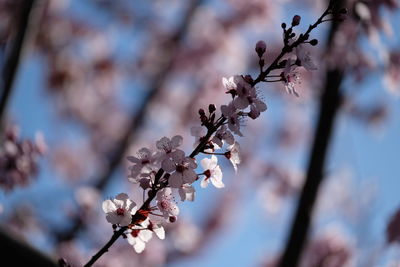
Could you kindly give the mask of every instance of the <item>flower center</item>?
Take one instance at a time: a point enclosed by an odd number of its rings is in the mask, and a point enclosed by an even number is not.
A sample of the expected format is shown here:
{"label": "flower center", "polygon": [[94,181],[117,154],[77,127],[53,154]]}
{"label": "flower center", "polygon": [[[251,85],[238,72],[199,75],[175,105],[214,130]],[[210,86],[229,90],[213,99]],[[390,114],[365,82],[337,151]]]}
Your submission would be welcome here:
{"label": "flower center", "polygon": [[124,216],[125,212],[125,210],[121,208],[118,208],[116,211],[117,215],[120,216]]}
{"label": "flower center", "polygon": [[139,229],[133,229],[131,233],[131,234],[134,238],[138,237],[138,235],[140,231]]}
{"label": "flower center", "polygon": [[162,202],[160,203],[163,210],[168,210],[170,209],[170,205],[169,201],[165,200],[162,200],[164,201],[160,201]]}
{"label": "flower center", "polygon": [[184,171],[185,167],[183,165],[179,165],[176,167],[176,171],[182,173]]}

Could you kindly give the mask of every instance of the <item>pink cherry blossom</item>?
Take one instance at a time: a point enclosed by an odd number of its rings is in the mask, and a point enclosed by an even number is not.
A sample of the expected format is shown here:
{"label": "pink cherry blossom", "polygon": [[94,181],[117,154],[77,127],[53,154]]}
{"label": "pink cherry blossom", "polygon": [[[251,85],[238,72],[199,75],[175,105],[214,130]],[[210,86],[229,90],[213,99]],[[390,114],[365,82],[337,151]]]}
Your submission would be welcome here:
{"label": "pink cherry blossom", "polygon": [[113,224],[117,224],[121,226],[128,226],[131,222],[132,215],[136,213],[137,210],[136,203],[129,199],[128,195],[124,193],[120,193],[112,200],[109,199],[104,201],[102,205],[103,210],[106,214],[106,218],[109,223]]}
{"label": "pink cherry blossom", "polygon": [[157,202],[157,206],[160,211],[162,212],[165,219],[169,219],[172,216],[177,216],[179,213],[179,207],[177,206],[173,196],[171,188],[166,187],[168,188],[164,188],[157,192],[156,198]]}
{"label": "pink cherry blossom", "polygon": [[132,182],[138,182],[137,177],[142,171],[147,172],[151,171],[154,166],[155,168],[155,164],[157,160],[157,155],[147,148],[142,148],[137,152],[137,157],[133,156],[128,156],[127,159],[131,162],[135,164],[128,169],[132,172],[131,173],[128,179]]}
{"label": "pink cherry blossom", "polygon": [[227,105],[222,105],[221,107],[221,111],[224,117],[225,116],[227,118],[228,126],[229,129],[234,133],[239,136],[243,136],[243,135],[240,131],[240,118],[237,110],[232,101]]}
{"label": "pink cherry blossom", "polygon": [[204,137],[206,135],[207,131],[204,127],[200,126],[193,126],[195,127],[191,127],[191,135],[196,138],[195,142],[194,143],[194,147],[196,147],[200,142],[202,137]]}
{"label": "pink cherry blossom", "polygon": [[299,97],[298,93],[295,89],[295,85],[299,83],[300,83],[300,78],[295,70],[296,67],[294,60],[290,59],[289,58],[286,62],[285,68],[283,73],[282,74],[283,83],[284,83],[286,91],[290,94],[294,94],[295,96]]}
{"label": "pink cherry blossom", "polygon": [[201,164],[203,168],[205,171],[204,173],[206,177],[202,180],[201,185],[203,188],[207,187],[210,181],[211,181],[213,185],[217,188],[222,188],[226,185],[222,182],[222,172],[218,164],[218,160],[216,156],[212,154],[211,159],[205,158],[201,160]]}
{"label": "pink cherry blossom", "polygon": [[224,142],[228,143],[230,145],[234,144],[235,139],[231,132],[228,130],[227,129],[226,125],[224,125],[218,129],[215,134],[213,138],[212,137],[212,142],[218,146],[220,148],[222,148]]}
{"label": "pink cherry blossom", "polygon": [[310,71],[313,70],[317,70],[317,68],[313,61],[312,60],[309,53],[304,48],[301,44],[296,47],[296,54],[297,58],[300,62],[302,66],[306,69]]}
{"label": "pink cherry blossom", "polygon": [[181,145],[183,140],[182,136],[178,135],[176,135],[170,139],[166,137],[161,138],[160,140],[156,142],[156,147],[162,152],[157,156],[159,157],[159,161],[163,161],[164,159],[172,157],[177,148]]}
{"label": "pink cherry blossom", "polygon": [[172,159],[165,159],[162,163],[162,168],[167,172],[173,172],[169,178],[169,185],[174,188],[179,188],[185,183],[191,184],[196,180],[197,176],[194,170],[197,168],[197,164],[193,158],[186,157],[183,151],[178,150],[173,155]]}

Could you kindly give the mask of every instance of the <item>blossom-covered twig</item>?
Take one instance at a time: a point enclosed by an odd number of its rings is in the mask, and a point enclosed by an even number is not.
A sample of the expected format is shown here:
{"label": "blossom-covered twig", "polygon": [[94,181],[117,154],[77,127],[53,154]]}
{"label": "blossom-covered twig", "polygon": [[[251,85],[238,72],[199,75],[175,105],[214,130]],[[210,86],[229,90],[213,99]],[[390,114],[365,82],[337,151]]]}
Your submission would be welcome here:
{"label": "blossom-covered twig", "polygon": [[[298,95],[294,88],[292,79],[294,68],[302,66],[308,69],[315,69],[313,64],[308,55],[305,51],[296,51],[296,60],[292,59],[290,54],[294,48],[297,50],[304,49],[300,46],[307,43],[315,45],[319,42],[315,39],[308,41],[310,32],[322,22],[335,19],[339,13],[333,13],[331,3],[321,17],[303,34],[296,39],[293,30],[300,22],[300,16],[294,16],[291,27],[287,29],[285,24],[282,24],[284,35],[284,47],[281,52],[269,66],[264,70],[264,61],[263,57],[266,52],[266,44],[262,40],[256,44],[256,51],[259,57],[260,73],[255,80],[249,75],[238,75],[228,78],[223,78],[223,85],[233,99],[227,104],[220,107],[221,115],[217,118],[215,105],[210,104],[207,111],[199,109],[201,128],[192,129],[192,133],[197,139],[195,148],[187,157],[179,147],[183,139],[180,135],[171,138],[163,137],[156,143],[157,151],[147,148],[140,149],[137,156],[127,157],[133,164],[130,168],[131,173],[129,177],[130,182],[138,183],[148,196],[139,209],[136,208],[136,204],[128,198],[126,194],[122,193],[112,200],[106,200],[103,204],[103,209],[107,214],[106,218],[113,225],[114,233],[108,243],[84,266],[90,266],[105,253],[120,236],[125,237],[138,253],[144,250],[145,244],[151,237],[153,233],[163,240],[164,232],[161,224],[155,221],[154,217],[164,217],[167,222],[175,222],[179,213],[173,194],[177,190],[182,201],[194,201],[195,190],[192,185],[201,175],[205,176],[201,186],[207,186],[209,179],[217,187],[223,187],[222,173],[217,163],[216,156],[223,156],[230,160],[235,170],[240,162],[239,150],[240,146],[234,139],[233,135],[242,136],[241,128],[243,119],[247,118],[256,119],[267,107],[254,86],[265,80],[272,71],[281,70],[279,76],[289,92]],[[212,154],[211,159],[203,160],[202,165],[205,170],[202,174],[197,174],[193,171],[197,168],[196,157],[199,153]],[[126,220],[132,215],[130,223]],[[282,58],[289,53],[288,59]],[[153,200],[156,200],[156,205],[152,205]],[[325,18],[330,14],[333,18]]]}

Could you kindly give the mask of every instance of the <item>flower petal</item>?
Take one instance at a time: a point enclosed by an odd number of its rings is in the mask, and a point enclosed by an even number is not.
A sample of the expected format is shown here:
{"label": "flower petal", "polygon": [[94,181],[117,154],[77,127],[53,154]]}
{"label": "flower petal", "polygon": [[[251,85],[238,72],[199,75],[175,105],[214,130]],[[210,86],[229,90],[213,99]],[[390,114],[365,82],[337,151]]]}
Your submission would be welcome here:
{"label": "flower petal", "polygon": [[103,201],[102,206],[103,211],[106,213],[112,212],[116,210],[117,208],[113,202],[111,200],[107,199],[108,200]]}
{"label": "flower petal", "polygon": [[182,174],[177,172],[173,172],[169,178],[169,185],[173,188],[179,188],[181,187],[183,183],[182,178]]}

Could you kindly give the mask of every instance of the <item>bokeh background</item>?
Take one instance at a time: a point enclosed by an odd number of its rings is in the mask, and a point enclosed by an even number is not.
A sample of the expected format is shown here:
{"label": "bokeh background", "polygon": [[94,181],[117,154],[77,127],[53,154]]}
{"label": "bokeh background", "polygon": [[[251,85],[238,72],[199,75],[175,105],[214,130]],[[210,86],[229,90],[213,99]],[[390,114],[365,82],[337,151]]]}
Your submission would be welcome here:
{"label": "bokeh background", "polygon": [[[2,231],[29,244],[55,261],[62,257],[75,266],[81,266],[110,238],[112,231],[101,209],[102,200],[124,191],[138,203],[142,203],[142,192],[127,180],[128,166],[127,155],[133,155],[142,147],[154,147],[157,140],[179,134],[184,137],[184,150],[190,154],[194,141],[189,128],[199,124],[197,111],[211,103],[218,106],[229,101],[221,82],[222,78],[237,74],[258,75],[258,59],[253,47],[259,39],[267,43],[266,61],[270,62],[282,49],[282,22],[290,23],[295,13],[303,17],[296,32],[305,31],[325,9],[328,1],[316,0],[289,1],[243,0],[163,0],[141,1],[103,0],[58,0],[48,1],[0,0],[0,61],[4,79],[10,74],[8,61],[21,31],[27,32],[20,53],[21,57],[1,114],[0,173],[0,221]],[[342,4],[348,8],[347,19],[336,28],[328,21],[313,31],[312,36],[320,41],[317,47],[306,46],[319,70],[311,72],[301,69],[300,98],[287,94],[282,83],[260,84],[258,88],[269,108],[259,119],[245,121],[244,137],[239,139],[243,158],[237,175],[228,161],[221,161],[226,187],[222,189],[196,187],[196,201],[180,203],[181,212],[177,222],[166,225],[166,240],[152,239],[143,254],[136,254],[129,244],[121,239],[97,262],[98,266],[273,266],[285,246],[292,219],[307,168],[320,106],[320,98],[329,70],[338,69],[343,72],[339,89],[343,96],[332,132],[324,172],[324,180],[319,191],[308,242],[302,257],[302,266],[400,266],[400,196],[399,192],[400,110],[400,37],[398,26],[400,22],[399,2],[395,0],[356,1],[347,0]],[[30,9],[27,27],[22,26]],[[17,146],[20,153],[12,153]]]}

